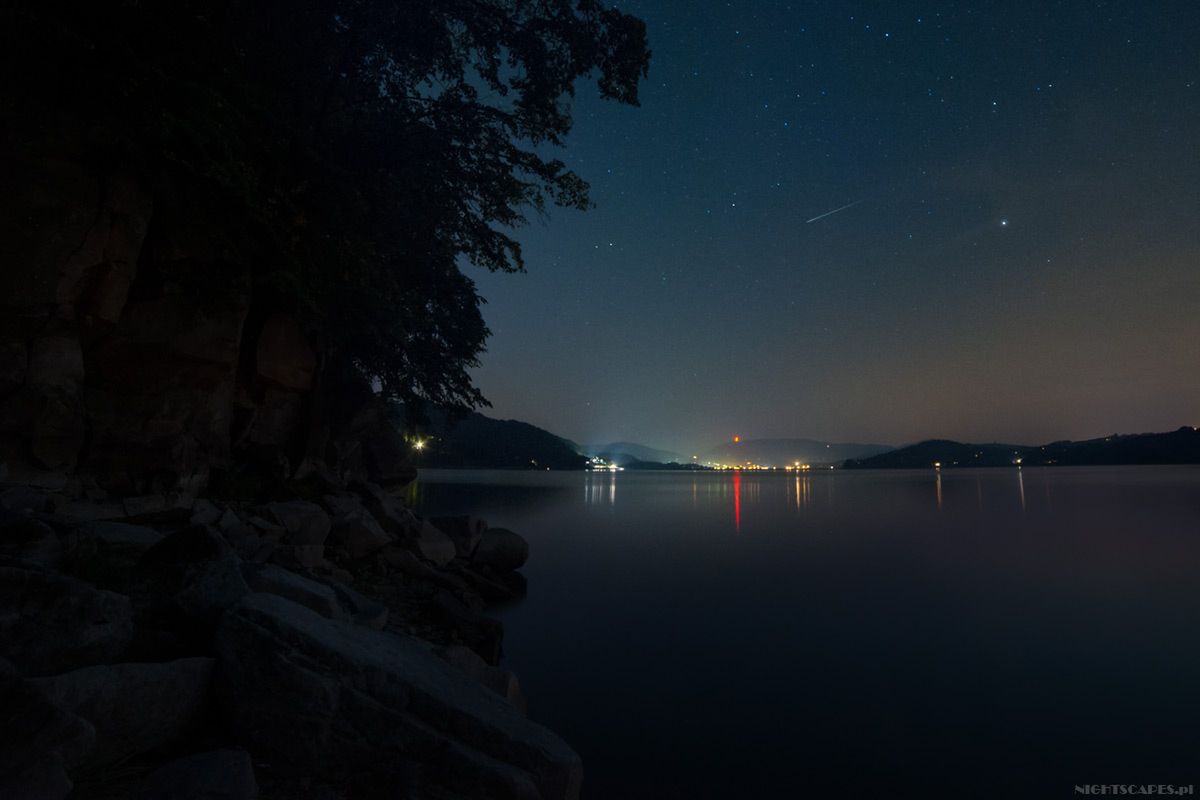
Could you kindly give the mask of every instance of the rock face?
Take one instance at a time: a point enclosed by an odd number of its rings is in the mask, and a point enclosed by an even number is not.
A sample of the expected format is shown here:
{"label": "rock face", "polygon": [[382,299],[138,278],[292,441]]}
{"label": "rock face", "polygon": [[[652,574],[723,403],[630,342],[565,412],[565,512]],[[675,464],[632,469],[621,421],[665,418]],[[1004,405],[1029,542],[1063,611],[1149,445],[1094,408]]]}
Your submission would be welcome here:
{"label": "rock face", "polygon": [[270,595],[250,595],[226,614],[217,635],[218,669],[217,689],[221,710],[236,736],[246,745],[282,763],[337,778],[363,771],[378,773],[379,786],[388,785],[400,796],[448,791],[475,797],[506,798],[576,798],[582,781],[579,757],[551,732],[522,718],[505,700],[466,677],[451,671],[420,640],[369,631],[349,624],[327,620],[304,607]]}
{"label": "rock face", "polygon": [[62,708],[88,721],[96,730],[96,744],[87,755],[86,763],[94,765],[110,764],[132,756],[162,748],[184,737],[201,719],[213,666],[212,658],[186,658],[166,663],[145,664],[133,663],[94,666],[51,677],[35,679],[33,683]]}
{"label": "rock face", "polygon": [[97,589],[86,583],[39,569],[30,569],[0,563],[0,657],[7,658],[26,675],[43,675],[114,660],[125,650],[133,636],[133,613],[128,597]]}
{"label": "rock face", "polygon": [[[299,466],[339,482],[370,478],[390,487],[404,485],[415,477],[403,442],[388,420],[387,409],[362,378],[350,375],[329,381],[313,339],[298,320],[253,291],[250,264],[233,263],[217,245],[224,233],[220,219],[209,219],[193,204],[170,201],[187,190],[178,186],[160,203],[149,186],[131,174],[103,173],[70,157],[4,161],[5,191],[0,194],[0,219],[16,221],[0,239],[0,264],[5,265],[5,290],[0,296],[0,461],[22,476],[41,470],[82,470],[95,475],[106,488],[128,495],[172,489],[198,493],[215,473],[223,474],[236,464],[269,462],[282,479],[297,477]],[[200,285],[184,285],[179,274],[214,276]]]}
{"label": "rock face", "polygon": [[51,701],[32,683],[17,677],[11,666],[0,663],[0,797],[46,800],[60,800],[66,797],[73,787],[67,771],[78,766],[93,746],[96,736],[91,724]]}
{"label": "rock face", "polygon": [[133,800],[255,800],[258,796],[258,788],[249,754],[243,749],[231,748],[194,754],[168,763],[146,777],[133,794]]}

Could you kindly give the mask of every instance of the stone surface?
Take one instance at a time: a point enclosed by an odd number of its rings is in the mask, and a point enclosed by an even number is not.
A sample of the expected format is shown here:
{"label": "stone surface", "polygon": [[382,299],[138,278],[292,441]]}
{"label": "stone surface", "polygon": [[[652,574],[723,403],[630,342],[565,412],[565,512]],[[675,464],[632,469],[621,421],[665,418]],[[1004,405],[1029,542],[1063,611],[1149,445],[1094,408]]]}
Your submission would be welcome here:
{"label": "stone surface", "polygon": [[122,505],[127,519],[143,521],[167,522],[189,519],[194,501],[190,495],[177,492],[147,495],[123,498]]}
{"label": "stone surface", "polygon": [[113,660],[120,655],[132,640],[133,632],[132,608],[127,597],[111,592],[100,590],[84,582],[49,572],[0,562],[0,656],[9,659],[26,675],[43,675]]}
{"label": "stone surface", "polygon": [[431,524],[427,520],[423,520],[416,538],[413,544],[416,550],[427,560],[442,568],[453,561],[457,554],[457,550],[452,539]]}
{"label": "stone surface", "polygon": [[490,528],[482,536],[472,558],[472,563],[487,567],[499,573],[510,572],[521,568],[527,561],[529,554],[528,542],[524,538],[509,530],[498,528]]}
{"label": "stone surface", "polygon": [[442,626],[454,630],[462,642],[472,649],[491,665],[497,665],[502,654],[503,626],[499,621],[486,616],[470,606],[455,593],[445,589],[440,589],[434,592],[427,611]]}
{"label": "stone surface", "polygon": [[198,499],[193,506],[189,520],[189,524],[207,526],[216,525],[221,521],[224,511],[209,499]]}
{"label": "stone surface", "polygon": [[230,555],[200,563],[189,568],[183,579],[181,587],[174,597],[175,602],[186,615],[206,625],[214,625],[226,610],[251,591],[242,573],[242,563],[236,556]]}
{"label": "stone surface", "polygon": [[454,667],[505,699],[516,710],[524,717],[527,712],[527,703],[515,674],[510,671],[489,664],[473,650],[463,645],[455,644],[436,649],[437,655]]}
{"label": "stone surface", "polygon": [[0,494],[0,506],[13,511],[22,511],[41,512],[46,511],[49,499],[49,493],[37,487],[24,485],[17,485],[4,489]]}
{"label": "stone surface", "polygon": [[256,365],[259,378],[273,382],[284,388],[303,391],[311,388],[318,357],[299,324],[290,316],[276,313],[267,317],[259,334],[256,351]]}
{"label": "stone surface", "polygon": [[578,756],[551,732],[521,717],[505,700],[445,666],[420,640],[380,633],[325,619],[306,608],[271,595],[257,594],[247,597],[226,615],[217,634],[219,704],[232,731],[250,748],[298,773],[340,778],[368,770],[382,770],[395,781],[396,794],[407,788],[414,797],[452,791],[470,797],[509,798],[576,798],[579,792],[582,770]]}
{"label": "stone surface", "polygon": [[124,519],[126,515],[123,506],[119,503],[102,503],[87,501],[73,501],[55,506],[54,512],[60,519],[76,522],[111,521]]}
{"label": "stone surface", "polygon": [[380,631],[386,627],[389,616],[389,610],[385,605],[369,598],[357,592],[340,582],[334,582],[330,584],[346,616],[356,624]]}
{"label": "stone surface", "polygon": [[282,568],[273,564],[242,564],[242,573],[251,591],[273,594],[304,606],[329,619],[343,619],[345,615],[334,589],[324,584]]}
{"label": "stone surface", "polygon": [[212,626],[225,610],[250,591],[241,573],[241,563],[233,548],[221,535],[201,526],[192,526],[169,535],[145,553],[136,565],[135,578],[142,593],[154,598],[170,597],[174,606],[188,619],[203,626]]}
{"label": "stone surface", "polygon": [[33,683],[62,708],[88,721],[96,730],[95,744],[84,760],[89,765],[110,764],[132,756],[160,749],[184,737],[198,725],[204,709],[213,667],[213,659],[196,657],[161,663],[131,663],[91,666],[56,676],[34,679]]}
{"label": "stone surface", "polygon": [[149,550],[165,538],[164,534],[150,527],[110,521],[100,521],[77,526],[63,535],[65,550],[65,569],[73,575],[106,588],[122,587],[132,574],[140,558]]}
{"label": "stone surface", "polygon": [[323,545],[331,529],[331,521],[328,514],[319,505],[305,501],[271,502],[265,509],[287,533],[287,541],[294,545]]}
{"label": "stone surface", "polygon": [[451,538],[455,545],[457,557],[467,559],[471,557],[488,527],[487,523],[483,520],[473,516],[443,516],[429,519],[430,523]]}
{"label": "stone surface", "polygon": [[336,518],[333,525],[333,541],[344,550],[351,559],[359,559],[375,553],[394,541],[394,536],[386,532],[376,519],[365,508],[359,507]]}
{"label": "stone surface", "polygon": [[249,304],[233,279],[224,293],[201,308],[192,297],[176,292],[141,295],[126,305],[114,330],[89,351],[86,415],[90,436],[82,466],[98,475],[103,486],[127,495],[173,490],[197,493],[206,484],[212,468],[230,464],[233,405],[242,330]]}
{"label": "stone surface", "polygon": [[415,536],[420,531],[420,522],[412,512],[404,506],[402,502],[375,483],[367,482],[355,483],[353,488],[362,498],[368,510],[387,531],[401,537]]}
{"label": "stone surface", "polygon": [[63,544],[52,528],[43,522],[25,514],[5,512],[0,513],[0,555],[13,557],[49,568],[54,568],[60,565],[63,559],[64,551]]}
{"label": "stone surface", "polygon": [[34,684],[17,676],[10,665],[0,665],[0,797],[35,800],[63,800],[73,788],[67,771],[80,764],[93,746],[96,738],[95,730],[90,723],[53,702]]}
{"label": "stone surface", "polygon": [[258,788],[250,756],[244,749],[230,748],[193,754],[167,763],[144,778],[132,795],[132,800],[257,800]]}

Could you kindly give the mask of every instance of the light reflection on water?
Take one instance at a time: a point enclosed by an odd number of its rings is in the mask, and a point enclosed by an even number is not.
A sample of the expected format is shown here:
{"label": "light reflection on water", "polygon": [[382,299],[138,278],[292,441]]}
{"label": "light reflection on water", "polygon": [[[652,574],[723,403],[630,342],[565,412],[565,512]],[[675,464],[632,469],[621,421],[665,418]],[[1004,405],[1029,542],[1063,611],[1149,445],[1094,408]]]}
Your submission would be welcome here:
{"label": "light reflection on water", "polygon": [[1075,782],[1193,782],[1200,738],[1200,468],[1139,467],[856,472],[606,473],[424,472],[413,499],[428,513],[475,512],[530,539],[529,597],[504,613],[506,659],[529,696],[532,717],[562,734],[585,758],[585,798],[1069,796]]}
{"label": "light reflection on water", "polygon": [[[808,508],[833,506],[836,487],[839,481],[854,480],[860,473],[835,473],[799,471],[739,471],[711,473],[639,473],[602,471],[581,473],[584,504],[591,507],[616,505],[618,485],[625,485],[638,491],[666,481],[685,480],[690,487],[692,507],[714,511],[725,505],[735,531],[740,530],[743,509],[749,510],[760,504],[782,502],[798,511]],[[952,501],[958,505],[967,498],[966,485],[971,484],[975,508],[982,512],[984,503],[984,479],[975,471],[961,470],[958,475],[952,471],[930,470],[904,473],[913,485],[928,484],[934,510],[942,511],[944,502],[944,479],[953,489]],[[994,469],[988,476],[989,501],[995,503],[994,511],[1007,504],[1022,512],[1027,510],[1024,468]],[[1046,507],[1051,505],[1053,481],[1042,481],[1043,497]],[[444,473],[431,471],[434,477],[445,478]],[[1005,491],[1005,484],[1011,486],[1011,491]]]}

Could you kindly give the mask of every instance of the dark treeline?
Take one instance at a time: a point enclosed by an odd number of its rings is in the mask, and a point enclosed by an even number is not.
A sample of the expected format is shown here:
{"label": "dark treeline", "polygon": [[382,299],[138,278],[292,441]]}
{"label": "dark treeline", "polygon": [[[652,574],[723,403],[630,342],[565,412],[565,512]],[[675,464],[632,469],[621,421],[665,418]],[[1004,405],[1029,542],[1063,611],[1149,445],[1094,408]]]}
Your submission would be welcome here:
{"label": "dark treeline", "polygon": [[864,459],[846,461],[844,467],[850,469],[882,468],[887,469],[928,468],[938,463],[942,468],[963,467],[1031,466],[1185,464],[1200,464],[1200,430],[1190,427],[1182,427],[1172,432],[1123,435],[1118,434],[1085,441],[1059,441],[1038,446],[962,443],[946,440],[930,440]]}
{"label": "dark treeline", "polygon": [[189,0],[167,3],[118,2],[86,4],[51,0],[6,4],[0,15],[0,49],[3,60],[0,117],[6,171],[45,157],[88,163],[101,173],[128,172],[151,189],[157,214],[168,209],[204,222],[202,234],[220,257],[198,267],[185,262],[161,279],[199,295],[243,280],[265,301],[301,318],[326,353],[362,372],[393,398],[472,406],[485,401],[467,376],[488,336],[473,281],[458,268],[466,262],[491,270],[522,270],[522,253],[509,228],[549,204],[583,208],[589,204],[587,183],[561,162],[544,156],[571,128],[570,103],[578,79],[592,77],[603,97],[635,105],[649,56],[643,22],[592,0],[524,3],[501,0],[311,0],[299,3]]}

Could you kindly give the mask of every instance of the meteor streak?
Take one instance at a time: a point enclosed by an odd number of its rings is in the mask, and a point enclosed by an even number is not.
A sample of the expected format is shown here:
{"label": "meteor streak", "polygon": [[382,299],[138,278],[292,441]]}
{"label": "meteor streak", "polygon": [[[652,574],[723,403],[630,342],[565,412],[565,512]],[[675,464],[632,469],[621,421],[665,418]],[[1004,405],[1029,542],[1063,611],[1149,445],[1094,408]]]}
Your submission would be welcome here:
{"label": "meteor streak", "polygon": [[810,223],[824,218],[857,205],[865,201],[865,199],[863,199],[824,213],[807,220],[805,224]]}

